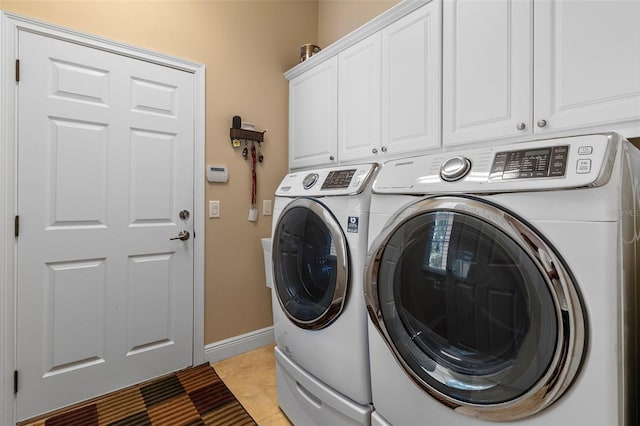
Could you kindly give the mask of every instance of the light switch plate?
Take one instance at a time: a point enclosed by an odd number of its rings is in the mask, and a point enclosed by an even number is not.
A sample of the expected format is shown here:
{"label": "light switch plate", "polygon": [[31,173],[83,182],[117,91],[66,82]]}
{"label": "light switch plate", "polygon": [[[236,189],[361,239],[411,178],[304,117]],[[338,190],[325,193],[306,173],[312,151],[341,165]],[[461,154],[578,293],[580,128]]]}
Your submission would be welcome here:
{"label": "light switch plate", "polygon": [[268,199],[267,200],[263,200],[263,215],[266,216],[272,215],[272,200]]}
{"label": "light switch plate", "polygon": [[218,200],[210,200],[209,203],[209,218],[216,218],[220,217],[220,201]]}

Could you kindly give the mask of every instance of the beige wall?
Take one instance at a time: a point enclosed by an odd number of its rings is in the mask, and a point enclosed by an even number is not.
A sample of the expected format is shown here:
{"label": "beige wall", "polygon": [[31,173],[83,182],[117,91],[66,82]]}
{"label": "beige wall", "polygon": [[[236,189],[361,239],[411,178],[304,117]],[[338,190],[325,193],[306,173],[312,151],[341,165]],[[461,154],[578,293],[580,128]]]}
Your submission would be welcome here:
{"label": "beige wall", "polygon": [[282,73],[299,63],[299,45],[318,42],[320,33],[325,45],[345,35],[397,1],[357,0],[331,1],[301,0],[278,1],[162,0],[88,0],[80,1],[48,0],[0,0],[1,9],[99,36],[204,64],[206,68],[206,162],[227,165],[230,171],[228,184],[206,184],[206,200],[221,200],[221,219],[206,219],[205,252],[205,345],[269,326],[272,322],[270,294],[264,283],[263,259],[260,238],[270,236],[272,216],[262,216],[254,223],[247,220],[250,204],[250,167],[241,155],[241,149],[232,149],[228,136],[233,114],[255,124],[258,130],[268,129],[263,148],[264,162],[257,167],[258,185],[257,195],[260,211],[263,199],[272,199],[276,186],[287,171],[288,117],[288,84]]}
{"label": "beige wall", "polygon": [[318,45],[322,48],[326,47],[377,16],[399,2],[401,0],[318,0]]}

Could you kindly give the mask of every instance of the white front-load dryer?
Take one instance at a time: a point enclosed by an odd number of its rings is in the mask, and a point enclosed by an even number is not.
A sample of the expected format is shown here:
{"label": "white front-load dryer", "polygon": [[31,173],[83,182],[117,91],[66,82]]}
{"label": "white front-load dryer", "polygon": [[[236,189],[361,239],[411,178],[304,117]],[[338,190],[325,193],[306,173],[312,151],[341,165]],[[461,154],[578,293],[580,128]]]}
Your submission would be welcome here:
{"label": "white front-load dryer", "polygon": [[276,191],[272,237],[273,279],[273,305],[278,403],[294,425],[370,425],[371,401],[367,333],[367,317],[363,292],[363,272],[367,249],[368,216],[370,197],[370,186],[377,169],[376,163],[293,172],[285,177]]}
{"label": "white front-load dryer", "polygon": [[640,204],[640,151],[614,133],[545,140],[432,154],[384,163],[374,184],[370,212],[371,241],[365,276],[365,292],[369,315],[370,362],[374,411],[371,424],[403,426],[478,426],[498,423],[525,426],[630,426],[638,424],[638,339]]}

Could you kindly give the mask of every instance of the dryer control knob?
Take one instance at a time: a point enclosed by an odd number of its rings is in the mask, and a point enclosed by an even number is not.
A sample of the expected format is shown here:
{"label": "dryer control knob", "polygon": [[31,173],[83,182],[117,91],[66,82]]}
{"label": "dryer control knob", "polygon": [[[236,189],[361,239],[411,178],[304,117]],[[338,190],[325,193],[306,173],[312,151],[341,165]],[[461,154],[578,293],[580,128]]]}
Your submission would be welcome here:
{"label": "dryer control knob", "polygon": [[319,177],[320,176],[316,173],[311,173],[306,176],[303,181],[303,185],[304,189],[310,189],[317,181]]}
{"label": "dryer control knob", "polygon": [[447,159],[442,165],[440,171],[440,175],[443,180],[449,182],[453,182],[459,180],[463,178],[468,174],[471,169],[471,162],[468,158],[459,156]]}

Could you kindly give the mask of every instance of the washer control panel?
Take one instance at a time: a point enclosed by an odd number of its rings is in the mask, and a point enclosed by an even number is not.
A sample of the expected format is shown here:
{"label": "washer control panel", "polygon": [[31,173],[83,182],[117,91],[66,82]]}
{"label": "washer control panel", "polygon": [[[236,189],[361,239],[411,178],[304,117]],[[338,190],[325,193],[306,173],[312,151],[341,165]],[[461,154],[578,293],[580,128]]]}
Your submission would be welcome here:
{"label": "washer control panel", "polygon": [[330,196],[353,195],[362,192],[378,170],[378,163],[365,164],[348,166],[344,166],[295,172],[288,174],[282,181],[276,191],[276,195],[281,196]]}

